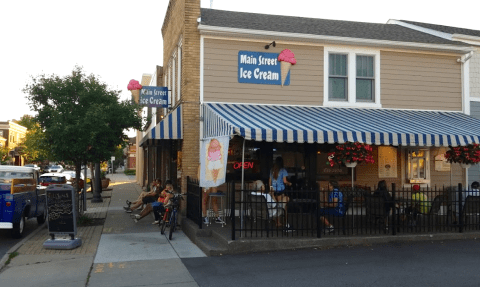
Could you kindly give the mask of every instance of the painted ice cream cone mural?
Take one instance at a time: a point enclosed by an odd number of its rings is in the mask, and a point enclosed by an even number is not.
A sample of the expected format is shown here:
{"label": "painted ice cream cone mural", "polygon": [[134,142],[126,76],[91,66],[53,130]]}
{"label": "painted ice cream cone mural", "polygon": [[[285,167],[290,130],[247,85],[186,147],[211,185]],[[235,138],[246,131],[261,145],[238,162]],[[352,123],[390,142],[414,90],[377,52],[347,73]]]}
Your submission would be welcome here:
{"label": "painted ice cream cone mural", "polygon": [[292,51],[288,49],[284,49],[279,55],[278,58],[279,63],[280,61],[281,69],[281,86],[283,87],[284,84],[288,74],[292,65],[295,65],[297,61],[296,60]]}
{"label": "painted ice cream cone mural", "polygon": [[222,153],[222,148],[220,143],[217,139],[213,138],[215,139],[211,139],[208,145],[207,154],[207,173],[210,173],[214,182],[216,183],[217,179],[218,179],[219,171],[224,167]]}
{"label": "painted ice cream cone mural", "polygon": [[128,90],[130,90],[133,96],[136,103],[140,102],[139,101],[139,94],[141,88],[142,90],[142,85],[137,81],[133,79],[131,79],[127,87]]}

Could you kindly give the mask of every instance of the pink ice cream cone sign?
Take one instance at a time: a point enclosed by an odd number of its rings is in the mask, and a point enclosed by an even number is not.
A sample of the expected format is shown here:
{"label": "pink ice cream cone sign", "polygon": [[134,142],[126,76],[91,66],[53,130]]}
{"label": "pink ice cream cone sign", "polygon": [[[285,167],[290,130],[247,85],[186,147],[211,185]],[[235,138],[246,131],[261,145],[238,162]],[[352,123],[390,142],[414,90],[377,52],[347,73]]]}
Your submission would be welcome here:
{"label": "pink ice cream cone sign", "polygon": [[285,49],[279,54],[278,59],[279,63],[280,61],[281,67],[281,82],[282,88],[284,84],[289,71],[290,71],[291,66],[296,64],[296,60],[294,54],[291,50],[287,49]]}
{"label": "pink ice cream cone sign", "polygon": [[142,89],[142,85],[137,81],[133,79],[131,81],[130,79],[129,85],[128,83],[127,89],[131,91],[134,90],[138,90]]}
{"label": "pink ice cream cone sign", "polygon": [[137,81],[133,79],[131,79],[127,87],[127,89],[131,91],[135,102],[138,103],[139,103],[140,89],[142,89],[142,85]]}

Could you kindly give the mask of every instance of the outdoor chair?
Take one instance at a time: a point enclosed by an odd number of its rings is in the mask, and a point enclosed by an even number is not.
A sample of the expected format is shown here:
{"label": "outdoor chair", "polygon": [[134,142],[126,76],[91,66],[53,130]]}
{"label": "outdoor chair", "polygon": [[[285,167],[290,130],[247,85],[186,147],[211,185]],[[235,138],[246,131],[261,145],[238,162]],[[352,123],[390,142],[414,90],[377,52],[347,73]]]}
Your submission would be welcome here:
{"label": "outdoor chair", "polygon": [[369,195],[365,195],[366,213],[368,220],[376,225],[376,224],[380,219],[380,224],[384,229],[386,233],[388,226],[388,216],[386,202],[385,197],[381,195]]}
{"label": "outdoor chair", "polygon": [[432,226],[429,224],[433,222],[433,226],[437,226],[436,220],[438,216],[438,214],[443,203],[444,205],[445,203],[445,197],[442,195],[437,195],[434,199],[432,203],[428,213],[424,215],[426,215],[428,219],[429,227]]}
{"label": "outdoor chair", "polygon": [[472,215],[478,224],[478,218],[480,214],[480,196],[467,196],[463,209],[463,215],[465,224],[467,224],[467,217],[469,220]]}
{"label": "outdoor chair", "polygon": [[266,198],[262,195],[247,194],[248,208],[250,212],[250,216],[253,223],[257,222],[257,220],[264,221],[266,222],[265,227],[268,233],[270,221],[276,221],[277,217],[284,216],[285,212],[284,208],[282,203],[278,204],[277,202],[274,207],[269,207],[274,204],[267,202]]}

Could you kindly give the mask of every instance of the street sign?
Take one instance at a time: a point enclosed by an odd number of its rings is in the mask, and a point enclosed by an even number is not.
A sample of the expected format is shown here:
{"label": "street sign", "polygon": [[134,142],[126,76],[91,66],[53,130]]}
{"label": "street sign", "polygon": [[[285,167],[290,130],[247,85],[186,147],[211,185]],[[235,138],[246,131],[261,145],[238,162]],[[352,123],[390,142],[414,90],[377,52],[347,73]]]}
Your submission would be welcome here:
{"label": "street sign", "polygon": [[115,159],[115,157],[113,155],[111,158],[111,161],[114,161]]}

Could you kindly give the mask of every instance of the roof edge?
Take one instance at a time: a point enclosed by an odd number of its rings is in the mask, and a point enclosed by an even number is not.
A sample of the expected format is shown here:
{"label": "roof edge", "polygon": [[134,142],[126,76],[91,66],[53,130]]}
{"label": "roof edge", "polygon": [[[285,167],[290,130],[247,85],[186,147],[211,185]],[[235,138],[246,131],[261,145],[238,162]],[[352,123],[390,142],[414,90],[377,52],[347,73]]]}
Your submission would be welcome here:
{"label": "roof edge", "polygon": [[397,20],[391,19],[387,21],[387,24],[395,24],[421,32],[425,33],[445,39],[452,41],[452,34],[439,31],[427,28],[412,24]]}
{"label": "roof edge", "polygon": [[381,40],[357,38],[320,35],[304,34],[298,33],[280,32],[261,30],[244,29],[214,26],[199,24],[198,28],[201,35],[220,35],[218,34],[233,36],[231,35],[237,36],[241,35],[249,37],[253,36],[267,36],[269,37],[299,39],[305,40],[307,39],[313,42],[323,42],[343,44],[353,44],[357,45],[360,44],[368,46],[383,46],[404,48],[441,51],[454,52],[462,54],[467,53],[474,50],[471,47],[442,44],[434,44],[410,42],[401,42],[385,40]]}

